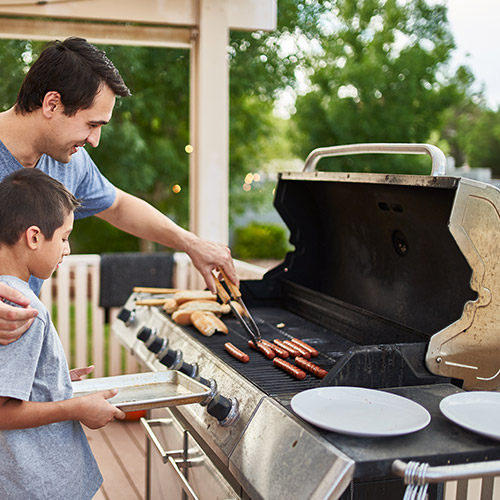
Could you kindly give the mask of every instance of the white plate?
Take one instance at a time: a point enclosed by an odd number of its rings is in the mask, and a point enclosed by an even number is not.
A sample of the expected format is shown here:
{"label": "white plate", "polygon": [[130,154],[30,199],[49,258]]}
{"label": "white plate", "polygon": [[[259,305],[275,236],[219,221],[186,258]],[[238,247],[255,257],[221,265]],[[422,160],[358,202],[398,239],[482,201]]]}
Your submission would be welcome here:
{"label": "white plate", "polygon": [[440,403],[440,410],[446,417],[458,425],[473,432],[495,439],[500,439],[500,393],[494,392],[473,391],[458,393],[445,397]]}
{"label": "white plate", "polygon": [[304,391],[294,396],[291,401],[291,407],[296,414],[305,420],[324,429],[350,435],[371,437],[394,436],[415,432],[427,426],[431,418],[427,410],[420,405],[407,398],[387,392],[365,388],[336,386],[337,387],[322,387]]}

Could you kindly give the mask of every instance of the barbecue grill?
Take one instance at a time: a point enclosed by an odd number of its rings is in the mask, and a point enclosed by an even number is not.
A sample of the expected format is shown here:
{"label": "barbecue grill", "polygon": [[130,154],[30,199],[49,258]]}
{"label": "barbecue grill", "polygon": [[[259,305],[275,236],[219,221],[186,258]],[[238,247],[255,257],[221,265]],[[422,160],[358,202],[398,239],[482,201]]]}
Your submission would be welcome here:
{"label": "barbecue grill", "polygon": [[[241,292],[265,340],[300,338],[320,351],[314,361],[329,372],[323,380],[310,375],[301,381],[280,370],[259,353],[247,348],[248,335],[235,318],[224,318],[230,334],[204,337],[193,328],[176,325],[160,307],[136,306],[137,300],[147,298],[146,294],[132,293],[112,327],[119,340],[150,370],[178,369],[212,387],[212,397],[209,403],[155,410],[144,424],[150,438],[148,498],[161,498],[166,490],[173,499],[173,488],[190,498],[228,498],[379,499],[403,498],[406,484],[418,468],[409,469],[408,461],[429,464],[431,468],[477,462],[473,473],[459,467],[457,473],[428,474],[432,480],[500,475],[500,442],[466,430],[445,419],[438,407],[444,397],[467,390],[497,390],[500,386],[500,342],[496,322],[500,300],[500,250],[497,243],[500,235],[500,195],[495,187],[467,179],[444,176],[444,154],[430,145],[370,145],[316,149],[308,158],[303,172],[280,173],[274,205],[289,229],[293,249],[283,262],[259,280],[241,282]],[[412,399],[427,409],[432,417],[430,424],[418,432],[396,437],[357,437],[319,429],[299,419],[290,408],[291,397],[308,388],[342,386],[379,389]],[[325,155],[368,153],[426,153],[432,157],[432,175],[426,176],[318,172],[314,164]],[[250,363],[244,364],[230,356],[222,347],[227,340],[251,355]],[[444,488],[439,483],[428,489],[429,498],[442,498]],[[168,475],[157,463],[170,463]],[[170,473],[177,477],[179,486],[173,486]],[[482,481],[492,489],[493,479]]]}

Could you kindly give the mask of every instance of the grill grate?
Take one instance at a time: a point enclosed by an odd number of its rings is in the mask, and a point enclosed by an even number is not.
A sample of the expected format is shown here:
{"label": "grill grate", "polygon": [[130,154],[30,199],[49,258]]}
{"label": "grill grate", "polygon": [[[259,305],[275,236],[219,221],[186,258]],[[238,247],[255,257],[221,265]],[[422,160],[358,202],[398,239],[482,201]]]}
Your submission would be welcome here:
{"label": "grill grate", "polygon": [[[204,337],[193,327],[186,327],[186,331],[199,342],[264,392],[270,396],[277,397],[319,386],[322,380],[308,373],[304,380],[298,380],[273,365],[272,361],[268,359],[262,354],[250,348],[247,343],[249,338],[243,328],[235,318],[230,316],[223,319],[229,330],[228,335],[216,334],[211,337]],[[328,371],[332,368],[338,358],[344,354],[343,350],[348,348],[354,344],[337,334],[281,308],[252,308],[252,314],[261,332],[263,338],[271,341],[276,338],[284,340],[296,337],[307,342],[319,351],[319,356],[311,360]],[[250,356],[250,363],[241,363],[227,353],[224,348],[224,342],[230,342]],[[277,327],[280,323],[284,324],[283,328]],[[214,376],[215,374],[204,374],[204,376]]]}

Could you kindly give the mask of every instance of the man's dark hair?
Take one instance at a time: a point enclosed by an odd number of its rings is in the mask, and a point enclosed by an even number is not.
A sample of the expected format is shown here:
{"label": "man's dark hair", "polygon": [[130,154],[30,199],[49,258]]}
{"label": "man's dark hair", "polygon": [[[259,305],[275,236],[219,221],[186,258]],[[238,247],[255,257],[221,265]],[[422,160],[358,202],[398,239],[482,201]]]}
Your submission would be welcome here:
{"label": "man's dark hair", "polygon": [[48,44],[29,70],[21,86],[15,105],[15,111],[24,114],[34,111],[42,106],[43,100],[46,94],[51,91],[56,91],[60,94],[65,114],[72,117],[77,111],[91,107],[102,84],[107,85],[117,96],[124,97],[131,95],[120,74],[104,52],[82,38],[71,37],[61,42],[57,40]]}
{"label": "man's dark hair", "polygon": [[35,168],[21,168],[4,178],[0,183],[0,243],[9,246],[16,244],[24,231],[31,226],[38,226],[45,237],[50,241],[56,229],[63,225],[65,217],[80,206],[79,201],[68,191],[64,185],[55,179]]}

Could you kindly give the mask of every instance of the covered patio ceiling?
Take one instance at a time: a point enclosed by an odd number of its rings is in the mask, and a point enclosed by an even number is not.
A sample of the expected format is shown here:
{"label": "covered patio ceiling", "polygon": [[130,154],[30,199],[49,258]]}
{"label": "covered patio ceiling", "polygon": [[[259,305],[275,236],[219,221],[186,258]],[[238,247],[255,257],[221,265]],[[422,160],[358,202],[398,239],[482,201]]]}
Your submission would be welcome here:
{"label": "covered patio ceiling", "polygon": [[63,39],[69,36],[79,36],[95,43],[153,46],[189,49],[191,70],[190,85],[190,144],[194,147],[190,158],[190,229],[203,238],[227,243],[229,235],[228,225],[229,213],[229,72],[227,51],[230,30],[273,30],[276,26],[278,0],[108,0],[0,0],[0,38],[42,40]]}

